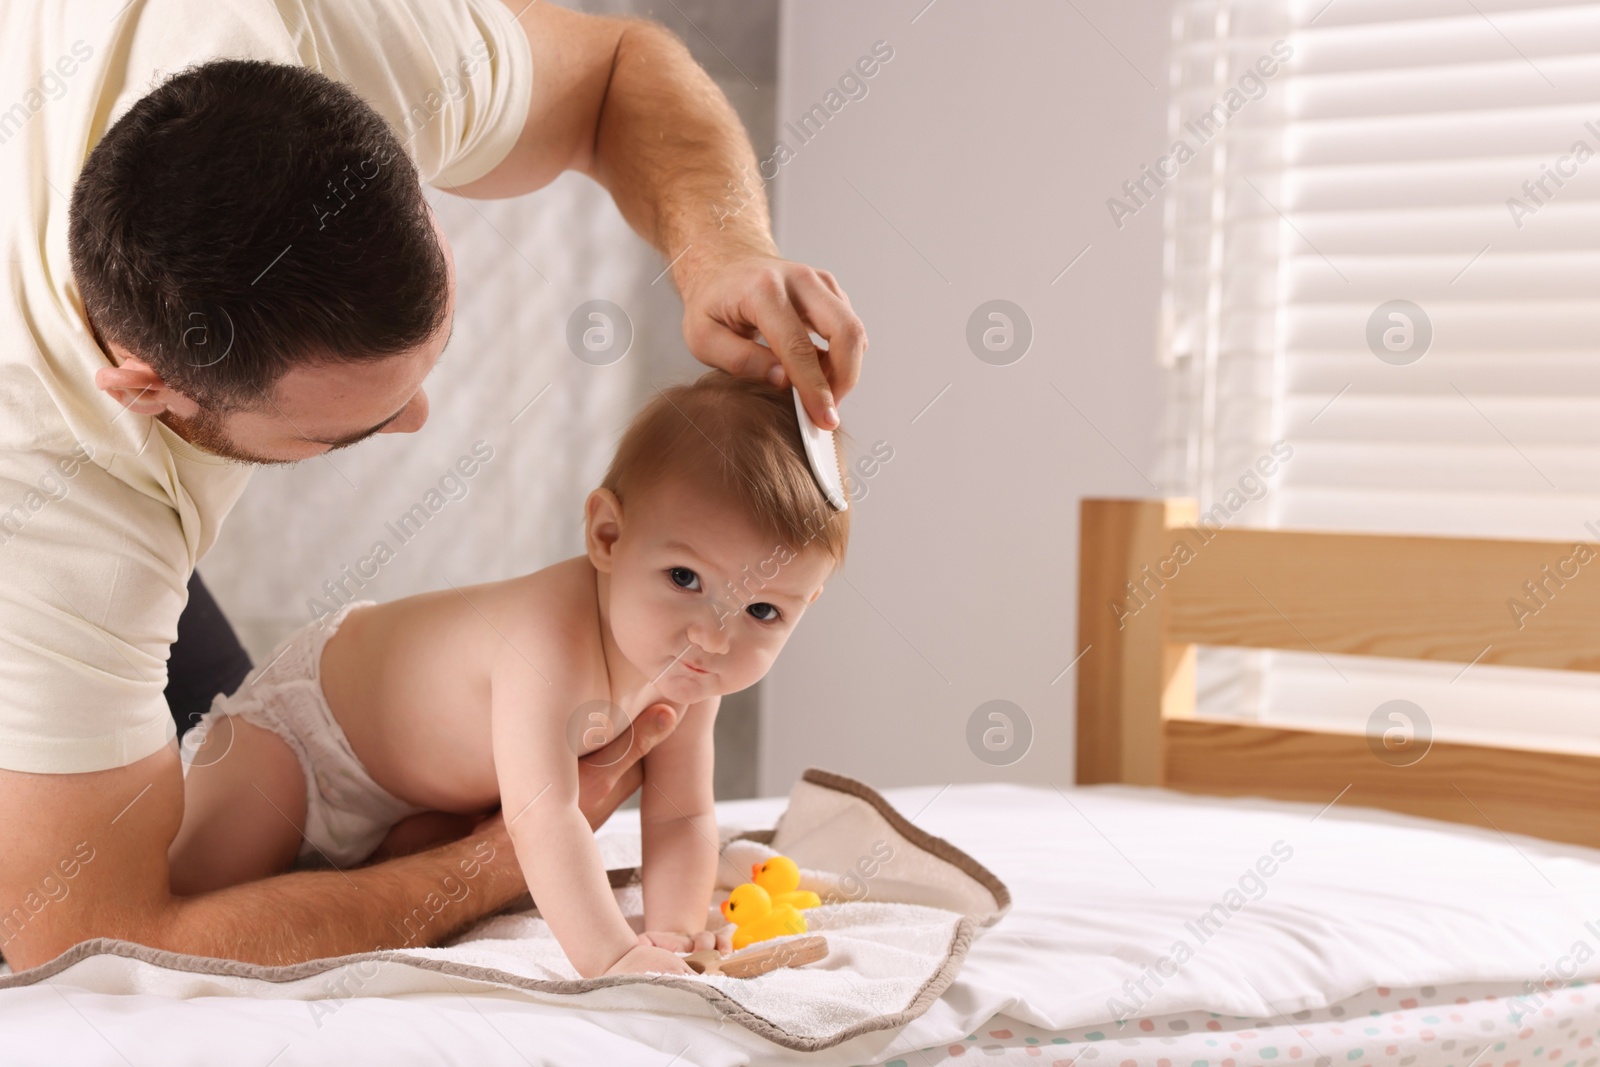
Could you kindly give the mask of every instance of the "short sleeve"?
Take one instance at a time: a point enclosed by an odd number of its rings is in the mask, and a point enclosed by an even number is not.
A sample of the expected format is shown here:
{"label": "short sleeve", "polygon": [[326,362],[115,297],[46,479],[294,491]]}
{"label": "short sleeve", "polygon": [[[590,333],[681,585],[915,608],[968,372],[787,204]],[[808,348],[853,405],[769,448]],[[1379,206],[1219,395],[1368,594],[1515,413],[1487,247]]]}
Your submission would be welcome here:
{"label": "short sleeve", "polygon": [[532,95],[532,56],[523,30],[502,0],[304,0],[297,15],[304,21],[297,26],[288,12],[284,15],[305,63],[354,89],[394,126],[425,183],[446,186],[465,184],[485,175],[507,156],[524,128]]}
{"label": "short sleeve", "polygon": [[168,651],[186,600],[188,554],[181,525],[171,506],[133,490],[82,454],[12,453],[0,457],[0,768],[38,773],[79,773],[127,765],[160,749],[176,734],[164,697]]}

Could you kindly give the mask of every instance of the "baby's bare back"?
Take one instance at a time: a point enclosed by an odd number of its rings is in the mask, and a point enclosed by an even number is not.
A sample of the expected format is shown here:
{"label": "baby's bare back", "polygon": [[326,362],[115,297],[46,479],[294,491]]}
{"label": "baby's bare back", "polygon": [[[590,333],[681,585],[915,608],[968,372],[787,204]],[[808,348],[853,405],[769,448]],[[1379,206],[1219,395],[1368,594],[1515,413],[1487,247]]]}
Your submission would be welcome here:
{"label": "baby's bare back", "polygon": [[320,668],[324,695],[356,754],[380,786],[405,801],[434,810],[468,812],[492,808],[499,795],[492,752],[490,682],[495,663],[503,656],[519,656],[536,666],[558,648],[570,671],[543,673],[587,680],[552,706],[571,707],[608,694],[609,684],[600,639],[593,569],[586,557],[576,557],[519,579],[424,594],[352,611],[325,647]]}

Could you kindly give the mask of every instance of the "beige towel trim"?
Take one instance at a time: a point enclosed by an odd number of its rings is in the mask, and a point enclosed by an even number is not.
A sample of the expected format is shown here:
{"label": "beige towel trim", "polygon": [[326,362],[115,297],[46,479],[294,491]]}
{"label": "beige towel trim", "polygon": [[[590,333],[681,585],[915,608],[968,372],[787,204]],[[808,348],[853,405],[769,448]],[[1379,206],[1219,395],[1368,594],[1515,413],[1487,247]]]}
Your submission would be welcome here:
{"label": "beige towel trim", "polygon": [[[1012,902],[1008,887],[986,868],[950,842],[921,830],[905,818],[871,787],[851,778],[811,767],[801,776],[803,781],[857,797],[868,803],[895,830],[914,845],[955,867],[990,892],[995,902],[995,915],[982,925],[989,925],[1009,908]],[[763,831],[762,843],[769,843],[776,831]],[[752,839],[751,834],[740,835]]]}

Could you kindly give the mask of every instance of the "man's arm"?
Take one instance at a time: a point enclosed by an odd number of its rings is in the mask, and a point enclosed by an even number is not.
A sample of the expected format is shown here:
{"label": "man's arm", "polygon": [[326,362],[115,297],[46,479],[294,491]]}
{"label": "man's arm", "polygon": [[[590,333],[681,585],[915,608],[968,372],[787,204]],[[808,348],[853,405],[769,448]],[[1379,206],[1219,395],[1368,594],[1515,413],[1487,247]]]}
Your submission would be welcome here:
{"label": "man's arm", "polygon": [[[173,951],[279,965],[355,952],[433,944],[517,898],[526,890],[509,836],[499,818],[485,823],[466,838],[411,856],[352,870],[295,872],[194,897],[177,897],[169,889],[167,853],[182,818],[182,775],[174,747],[129,766],[87,774],[45,775],[0,770],[0,940],[0,952],[16,971],[46,962],[80,941],[106,936]],[[633,731],[580,766],[580,810],[597,826],[638,785],[638,760],[675,727],[647,714]]]}
{"label": "man's arm", "polygon": [[[508,197],[541,188],[566,169],[581,170],[607,188],[629,224],[668,260],[685,303],[684,337],[694,356],[736,375],[798,385],[810,416],[826,429],[837,425],[836,402],[856,385],[867,342],[865,329],[832,274],[780,259],[772,238],[765,191],[748,137],[724,95],[676,37],[656,23],[584,15],[551,4],[504,0],[519,16],[532,52],[535,82],[524,133],[506,158],[486,176],[452,191],[471,197]],[[820,354],[807,335],[808,326],[829,343]],[[759,332],[771,348],[755,342]]]}
{"label": "man's arm", "polygon": [[[79,941],[93,937],[112,937],[179,952],[274,964],[433,941],[510,902],[524,890],[508,838],[495,826],[456,843],[380,866],[341,872],[298,872],[193,897],[175,897],[168,887],[167,850],[182,820],[183,782],[176,748],[170,747],[124,768],[84,774],[52,775],[0,772],[0,806],[9,814],[0,833],[0,947],[15,970],[44,963]],[[460,897],[434,917],[428,910],[429,895]],[[450,878],[470,888],[451,893]],[[431,921],[417,926],[414,910]]]}

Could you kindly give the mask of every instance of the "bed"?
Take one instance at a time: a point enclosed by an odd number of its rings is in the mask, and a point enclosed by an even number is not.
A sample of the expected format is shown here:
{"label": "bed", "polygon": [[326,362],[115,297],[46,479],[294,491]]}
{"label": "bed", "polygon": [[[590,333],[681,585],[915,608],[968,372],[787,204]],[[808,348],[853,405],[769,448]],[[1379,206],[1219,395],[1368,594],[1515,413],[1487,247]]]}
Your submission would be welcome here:
{"label": "bed", "polygon": [[[1600,857],[1592,759],[1438,741],[1412,752],[1414,737],[1380,738],[1204,720],[1194,710],[1194,650],[1199,644],[1595,670],[1600,659],[1584,648],[1600,595],[1572,582],[1529,634],[1507,625],[1503,599],[1570,545],[1207,528],[1187,501],[1084,501],[1082,517],[1076,786],[1063,767],[1054,786],[933,783],[883,794],[914,826],[967,850],[1010,888],[1011,910],[973,942],[955,982],[910,1025],[803,1055],[765,1044],[741,1028],[638,1013],[565,1010],[499,991],[379,997],[333,991],[325,1004],[271,998],[112,996],[60,978],[0,992],[4,1062],[269,1065],[339,1062],[550,1064],[1006,1063],[1218,1067],[1288,1063],[1516,1067],[1520,1064],[1595,1065],[1600,1021]],[[719,805],[724,826],[770,828],[785,800],[769,798]],[[623,813],[602,834],[636,833]]]}

